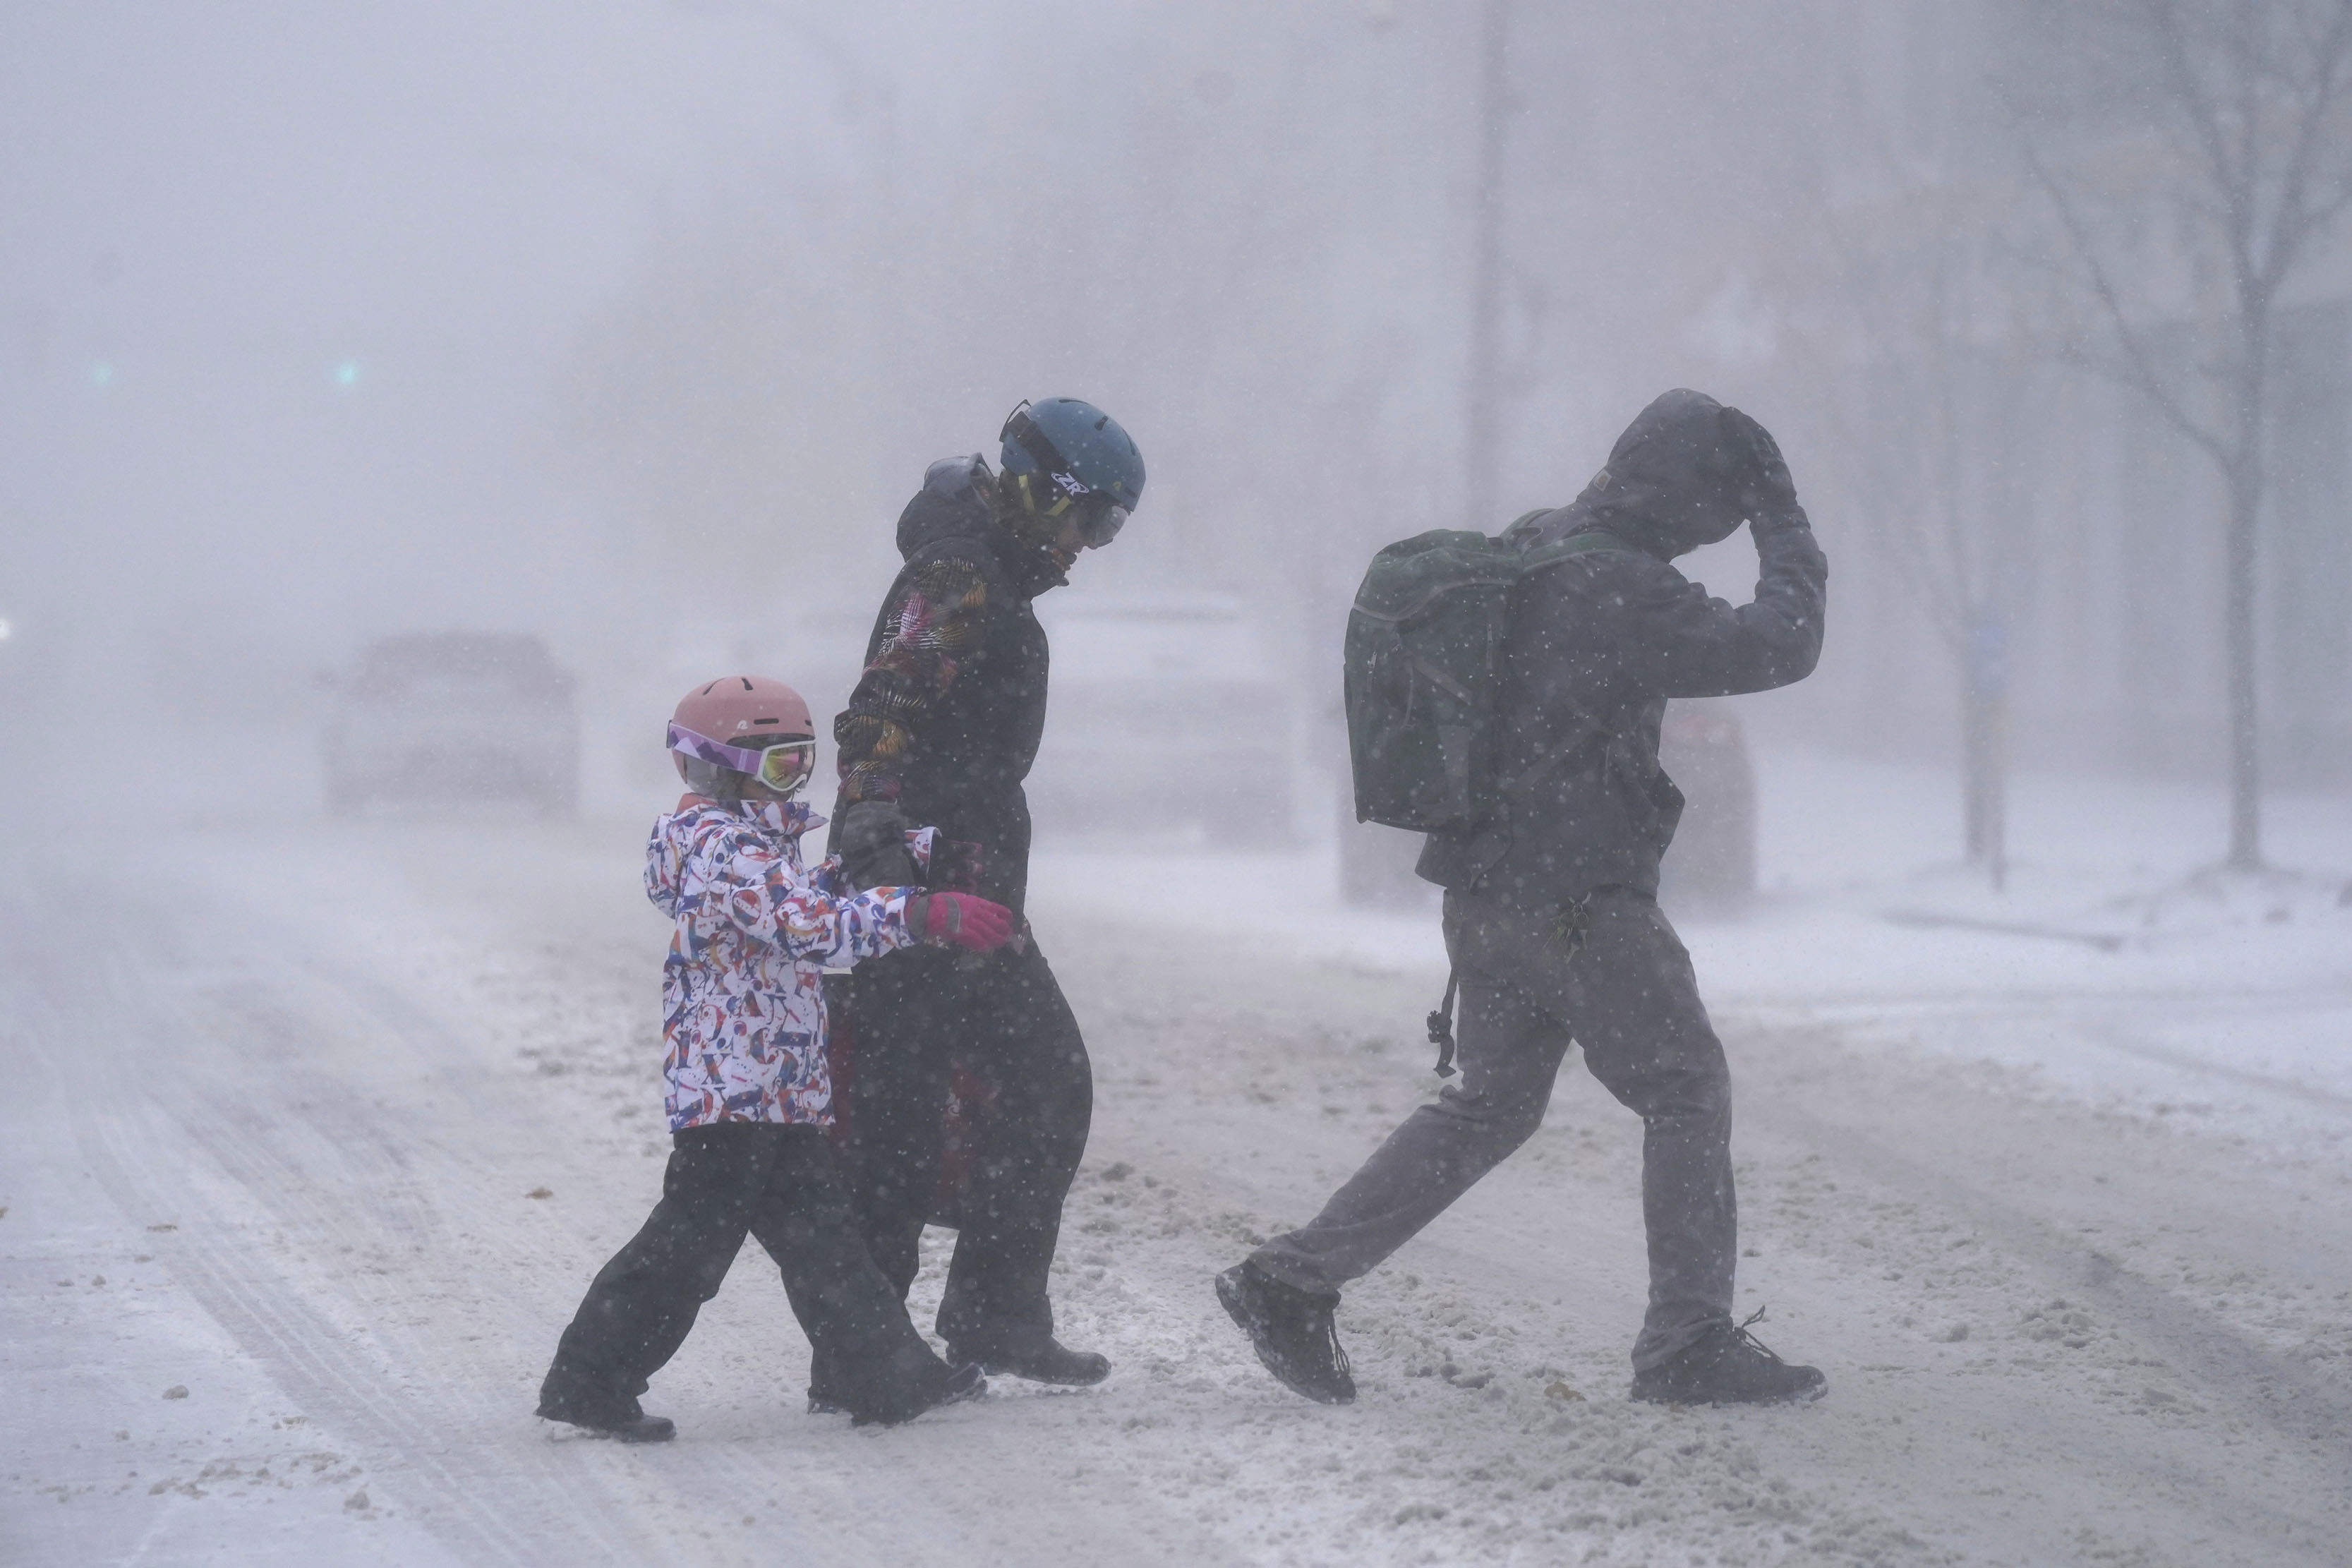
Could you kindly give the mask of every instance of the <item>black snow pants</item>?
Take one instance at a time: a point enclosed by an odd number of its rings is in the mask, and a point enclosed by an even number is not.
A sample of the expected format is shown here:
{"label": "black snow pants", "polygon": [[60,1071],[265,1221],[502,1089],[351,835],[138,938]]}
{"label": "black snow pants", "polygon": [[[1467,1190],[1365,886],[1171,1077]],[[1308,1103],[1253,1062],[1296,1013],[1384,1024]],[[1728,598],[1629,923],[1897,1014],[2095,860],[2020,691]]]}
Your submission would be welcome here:
{"label": "black snow pants", "polygon": [[960,1063],[990,1085],[995,1099],[982,1124],[937,1327],[952,1352],[972,1356],[1050,1337],[1055,1327],[1047,1287],[1065,1198],[1084,1152],[1091,1120],[1092,1071],[1079,1028],[1045,958],[1032,942],[1022,952],[1001,952],[968,963],[946,949],[906,949],[857,965],[849,979],[858,1051],[850,1098],[849,1171],[866,1242],[884,1274],[904,1295],[919,1268],[919,1240],[936,1184],[951,1066]]}
{"label": "black snow pants", "polygon": [[[813,1345],[835,1367],[835,1397],[855,1414],[888,1421],[910,1418],[936,1402],[949,1371],[908,1321],[901,1298],[868,1256],[820,1127],[732,1121],[677,1132],[661,1198],[640,1231],[599,1272],[562,1337],[541,1391],[541,1416],[603,1426],[635,1417],[648,1381],[680,1348],[703,1302],[715,1297],[747,1234],[756,1237],[780,1269],[793,1312]],[[769,1357],[763,1347],[744,1360],[750,1379],[769,1387]]]}

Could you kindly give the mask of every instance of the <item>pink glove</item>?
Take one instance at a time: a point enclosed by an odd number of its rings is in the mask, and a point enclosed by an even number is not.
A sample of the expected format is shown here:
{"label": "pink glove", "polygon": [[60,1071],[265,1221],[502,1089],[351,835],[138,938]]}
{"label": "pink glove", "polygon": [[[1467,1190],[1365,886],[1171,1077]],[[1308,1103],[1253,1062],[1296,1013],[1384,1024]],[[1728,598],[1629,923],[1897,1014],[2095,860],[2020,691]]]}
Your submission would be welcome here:
{"label": "pink glove", "polygon": [[1014,934],[1015,923],[1012,912],[1004,907],[970,894],[954,892],[936,892],[909,898],[907,909],[908,924],[918,939],[932,945],[959,947],[983,952],[1002,947]]}

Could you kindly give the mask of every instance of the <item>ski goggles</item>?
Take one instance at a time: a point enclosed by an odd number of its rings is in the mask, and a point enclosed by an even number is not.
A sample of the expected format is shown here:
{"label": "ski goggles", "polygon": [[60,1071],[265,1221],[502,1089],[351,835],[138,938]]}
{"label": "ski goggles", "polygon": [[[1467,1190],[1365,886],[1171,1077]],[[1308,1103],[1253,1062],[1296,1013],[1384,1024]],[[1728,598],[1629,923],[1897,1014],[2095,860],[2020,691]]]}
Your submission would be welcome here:
{"label": "ski goggles", "polygon": [[667,730],[668,749],[752,777],[778,794],[789,796],[805,784],[814,773],[816,743],[812,736],[780,736],[759,747],[736,746],[712,740],[672,721]]}
{"label": "ski goggles", "polygon": [[1089,548],[1098,548],[1108,543],[1117,537],[1129,515],[1129,510],[1097,494],[1081,499],[1079,503],[1078,528],[1081,540]]}
{"label": "ski goggles", "polygon": [[1129,515],[1129,509],[1112,502],[1107,495],[1080,489],[1071,494],[1066,487],[1077,483],[1059,474],[1050,476],[1049,482],[1064,491],[1038,509],[1039,515],[1053,520],[1075,514],[1080,543],[1087,548],[1097,548],[1108,544],[1117,537]]}

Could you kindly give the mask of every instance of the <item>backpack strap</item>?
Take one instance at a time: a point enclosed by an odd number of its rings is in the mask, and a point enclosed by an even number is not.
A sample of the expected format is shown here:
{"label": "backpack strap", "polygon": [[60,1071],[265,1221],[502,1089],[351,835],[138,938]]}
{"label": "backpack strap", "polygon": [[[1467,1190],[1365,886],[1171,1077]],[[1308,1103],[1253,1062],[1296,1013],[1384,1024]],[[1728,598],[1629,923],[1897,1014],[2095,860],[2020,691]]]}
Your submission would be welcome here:
{"label": "backpack strap", "polygon": [[1550,543],[1535,547],[1522,553],[1519,569],[1522,574],[1587,552],[1610,549],[1625,550],[1633,548],[1619,538],[1603,531],[1588,530]]}
{"label": "backpack strap", "polygon": [[1455,1069],[1453,1064],[1455,1049],[1453,1021],[1458,982],[1458,972],[1450,967],[1446,984],[1439,1008],[1427,1015],[1428,1039],[1441,1047],[1434,1071],[1441,1078],[1454,1076]]}
{"label": "backpack strap", "polygon": [[[1524,552],[1520,568],[1522,575],[1576,555],[1598,550],[1631,548],[1616,536],[1598,530],[1580,532],[1560,541]],[[1532,789],[1587,738],[1579,733],[1539,756],[1513,778],[1500,782],[1499,792],[1507,796],[1522,796]],[[1579,705],[1569,703],[1572,712],[1591,731],[1613,740],[1621,732]]]}

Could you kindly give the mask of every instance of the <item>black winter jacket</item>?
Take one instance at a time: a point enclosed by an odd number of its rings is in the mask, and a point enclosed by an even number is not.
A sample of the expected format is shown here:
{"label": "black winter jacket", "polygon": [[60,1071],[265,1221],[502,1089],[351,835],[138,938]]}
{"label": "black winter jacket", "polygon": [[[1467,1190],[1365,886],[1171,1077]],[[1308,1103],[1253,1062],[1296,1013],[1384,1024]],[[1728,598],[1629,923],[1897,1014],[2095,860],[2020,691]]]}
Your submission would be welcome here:
{"label": "black winter jacket", "polygon": [[1684,798],[1657,762],[1660,727],[1667,700],[1758,692],[1800,680],[1815,668],[1822,636],[1826,562],[1800,508],[1753,522],[1760,572],[1752,603],[1738,607],[1709,596],[1669,563],[1673,557],[1725,536],[1740,522],[1736,483],[1713,439],[1722,407],[1696,393],[1674,392],[1654,403],[1619,441],[1609,466],[1572,504],[1527,521],[1514,531],[1525,549],[1590,531],[1605,532],[1621,544],[1570,556],[1525,578],[1506,641],[1504,818],[1474,833],[1430,836],[1418,874],[1448,889],[1477,889],[1528,909],[1556,906],[1612,885],[1654,895],[1660,860],[1678,823]]}
{"label": "black winter jacket", "polygon": [[863,800],[896,800],[911,825],[936,825],[945,838],[979,845],[982,858],[976,878],[947,873],[935,880],[980,893],[1019,911],[1024,902],[1032,825],[1023,785],[1042,738],[1048,697],[1048,641],[1030,605],[1034,595],[1066,581],[1047,554],[1013,539],[994,519],[984,489],[992,482],[984,462],[975,455],[935,462],[898,521],[897,542],[906,563],[885,599],[870,637],[864,674],[835,726],[842,779],[833,834],[849,805]]}

